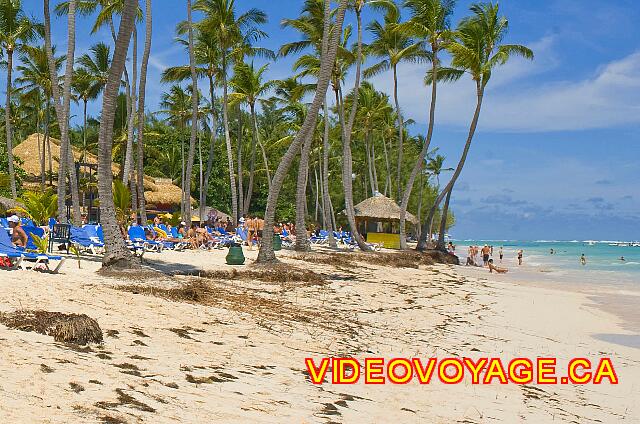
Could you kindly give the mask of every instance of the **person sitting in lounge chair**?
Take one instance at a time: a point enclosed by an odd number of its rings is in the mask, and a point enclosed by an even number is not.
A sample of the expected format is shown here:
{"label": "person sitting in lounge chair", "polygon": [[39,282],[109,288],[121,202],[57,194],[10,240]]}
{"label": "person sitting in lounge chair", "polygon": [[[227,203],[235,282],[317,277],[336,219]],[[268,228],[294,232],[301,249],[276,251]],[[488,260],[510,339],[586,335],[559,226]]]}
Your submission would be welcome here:
{"label": "person sitting in lounge chair", "polygon": [[17,247],[26,247],[28,242],[28,236],[22,228],[20,224],[20,218],[14,214],[7,219],[9,226],[12,231],[11,238],[12,243]]}
{"label": "person sitting in lounge chair", "polygon": [[508,269],[504,268],[496,267],[493,263],[493,259],[490,259],[488,262],[488,266],[491,274],[494,271],[499,274],[504,274],[508,272]]}

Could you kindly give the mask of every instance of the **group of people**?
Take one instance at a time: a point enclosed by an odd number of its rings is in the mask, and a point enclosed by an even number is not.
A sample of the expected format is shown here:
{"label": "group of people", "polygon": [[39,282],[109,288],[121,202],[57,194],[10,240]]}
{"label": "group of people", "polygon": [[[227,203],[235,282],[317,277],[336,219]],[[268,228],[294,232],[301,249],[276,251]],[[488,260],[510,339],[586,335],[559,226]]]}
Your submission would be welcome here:
{"label": "group of people", "polygon": [[[466,266],[487,267],[491,273],[495,272],[500,274],[507,273],[508,269],[495,266],[493,257],[494,253],[494,247],[490,245],[485,245],[481,247],[473,245],[469,246],[468,249],[466,262]],[[503,246],[498,249],[498,255],[500,263],[502,263],[504,256]],[[518,261],[519,265],[522,265],[523,251],[519,250],[517,254],[518,256]],[[480,256],[482,260],[482,266],[480,263]]]}
{"label": "group of people", "polygon": [[239,224],[242,229],[246,231],[247,236],[244,242],[249,248],[251,251],[255,242],[259,247],[262,241],[264,230],[264,221],[261,217],[255,216],[250,216],[244,215],[239,219]]}

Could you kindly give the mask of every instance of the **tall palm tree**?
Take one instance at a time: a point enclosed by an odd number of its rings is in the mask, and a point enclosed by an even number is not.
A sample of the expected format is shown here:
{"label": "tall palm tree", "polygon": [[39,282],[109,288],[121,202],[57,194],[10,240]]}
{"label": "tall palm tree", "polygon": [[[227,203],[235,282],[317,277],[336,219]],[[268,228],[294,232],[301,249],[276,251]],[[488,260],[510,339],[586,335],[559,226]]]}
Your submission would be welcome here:
{"label": "tall palm tree", "polygon": [[123,10],[112,62],[106,86],[103,95],[103,100],[99,139],[98,168],[98,189],[100,201],[101,218],[104,234],[106,252],[103,259],[103,267],[131,268],[136,265],[131,254],[124,243],[116,217],[113,196],[113,177],[111,167],[111,152],[113,145],[113,131],[116,103],[129,45],[134,26],[138,0],[125,0],[125,6]]}
{"label": "tall palm tree", "polygon": [[[76,0],[70,0],[67,18],[68,25],[67,38],[68,42],[67,46],[66,65],[62,97],[57,84],[52,84],[54,105],[61,134],[61,140],[58,179],[58,211],[60,222],[65,219],[64,213],[66,196],[66,178],[68,173],[72,202],[72,221],[78,225],[81,221],[80,201],[74,160],[70,143],[69,132],[70,107],[75,48],[75,36]],[[52,81],[57,81],[58,77],[54,63],[54,58],[51,43],[51,25],[49,1],[45,0],[44,5],[45,29],[45,46],[47,53]]]}
{"label": "tall palm tree", "polygon": [[83,144],[83,149],[80,160],[83,161],[85,160],[87,142],[86,138],[87,122],[87,106],[89,101],[97,99],[100,92],[95,84],[91,74],[84,68],[80,68],[75,71],[72,85],[72,89],[76,97],[83,102],[83,128],[82,132]]}
{"label": "tall palm tree", "polygon": [[325,5],[321,62],[320,70],[318,76],[314,98],[308,109],[304,122],[282,159],[274,175],[268,197],[265,213],[264,228],[268,229],[263,233],[263,239],[258,256],[258,262],[270,262],[275,260],[272,242],[273,236],[272,230],[274,222],[276,205],[283,182],[294,158],[302,145],[315,127],[319,110],[326,97],[326,92],[330,82],[343,25],[345,12],[348,4],[348,0],[341,0],[335,15],[335,31],[330,31],[331,18],[330,13],[330,0],[325,0]]}
{"label": "tall palm tree", "polygon": [[[52,160],[50,142],[49,136],[50,132],[50,122],[51,100],[53,93],[51,83],[51,74],[49,70],[49,64],[46,50],[42,47],[25,46],[20,57],[21,64],[16,67],[20,74],[16,81],[20,86],[19,90],[26,96],[34,96],[36,93],[44,99],[44,134],[43,147],[45,146],[48,151],[49,159],[49,173],[52,173]],[[41,164],[41,180],[43,186],[46,182],[45,165],[45,148],[43,148],[40,156]],[[55,59],[56,72],[60,69],[65,59],[63,56],[56,56]],[[53,51],[55,57],[55,47],[51,47]]]}
{"label": "tall palm tree", "polygon": [[223,122],[230,182],[232,205],[232,219],[235,224],[238,218],[238,195],[234,169],[233,156],[229,126],[228,100],[228,73],[231,63],[249,51],[252,43],[267,36],[263,31],[259,30],[258,26],[267,22],[267,15],[260,10],[253,8],[242,14],[237,15],[235,4],[235,0],[195,0],[194,10],[203,12],[206,16],[198,25],[199,30],[216,41],[220,49],[221,57],[221,77],[223,89]]}
{"label": "tall palm tree", "polygon": [[187,0],[188,30],[188,45],[191,80],[192,101],[191,106],[192,110],[191,129],[188,158],[186,168],[186,177],[183,181],[182,192],[182,200],[184,212],[183,218],[188,225],[191,225],[191,178],[196,146],[198,126],[198,108],[199,104],[197,83],[198,77],[196,71],[196,63],[194,53],[194,42],[192,12],[192,4],[191,0]]}
{"label": "tall palm tree", "polygon": [[152,0],[146,0],[145,5],[145,40],[142,61],[140,71],[140,79],[138,99],[138,111],[137,170],[138,206],[141,222],[147,222],[146,207],[146,203],[144,195],[144,134],[145,112],[146,87],[147,73],[152,40]]}
{"label": "tall palm tree", "polygon": [[[533,59],[533,52],[525,46],[513,44],[501,44],[508,31],[508,19],[500,14],[498,3],[477,3],[471,6],[472,16],[462,20],[457,29],[454,40],[446,46],[452,57],[451,68],[441,69],[435,77],[442,80],[453,80],[458,79],[466,73],[470,75],[476,86],[476,106],[462,155],[450,181],[436,199],[434,204],[438,205],[445,197],[449,198],[455,184],[463,169],[476,129],[481,110],[485,89],[495,69],[503,65],[513,56],[519,56],[529,59]],[[446,222],[448,204],[445,203],[442,214],[443,218],[440,227],[437,249],[444,250]],[[417,248],[422,249],[426,248],[427,223],[431,218],[430,216],[423,226],[423,230]],[[427,74],[427,79],[434,77]],[[430,215],[435,212],[432,207]]]}
{"label": "tall palm tree", "polygon": [[11,120],[11,103],[13,60],[13,55],[15,51],[20,50],[34,40],[35,40],[41,30],[41,26],[33,21],[23,12],[21,0],[2,0],[0,3],[0,50],[6,54],[7,67],[6,90],[5,123],[9,175],[10,181],[10,186],[13,199],[16,199],[17,194],[13,154],[13,138]]}
{"label": "tall palm tree", "polygon": [[234,72],[234,76],[230,82],[234,92],[229,95],[231,100],[245,103],[249,106],[252,122],[252,142],[250,156],[250,162],[249,181],[246,195],[244,201],[244,207],[242,214],[248,213],[253,192],[255,165],[256,147],[260,143],[260,139],[257,116],[255,108],[257,101],[276,86],[276,81],[271,80],[267,81],[263,81],[263,76],[268,68],[268,63],[256,70],[253,61],[249,64],[243,63],[236,67]]}
{"label": "tall palm tree", "polygon": [[439,54],[451,37],[450,20],[455,4],[455,0],[406,0],[405,4],[412,12],[412,17],[402,28],[415,37],[430,48],[431,70],[429,74],[436,77],[428,79],[431,83],[431,98],[428,129],[424,144],[407,182],[402,198],[400,216],[400,249],[406,249],[406,212],[416,177],[424,165],[426,156],[428,152],[432,138],[435,121],[435,114],[437,94],[437,79],[439,64]]}
{"label": "tall palm tree", "polygon": [[400,12],[398,8],[388,9],[383,22],[374,21],[367,26],[367,30],[372,34],[373,40],[366,48],[367,54],[375,57],[384,58],[379,62],[373,65],[364,71],[365,78],[369,78],[391,69],[393,77],[393,96],[396,110],[398,131],[397,186],[397,199],[401,199],[403,190],[402,175],[402,169],[404,142],[404,131],[403,120],[398,97],[398,65],[402,62],[417,62],[427,59],[428,55],[425,51],[421,43],[417,43],[404,31],[400,30]]}

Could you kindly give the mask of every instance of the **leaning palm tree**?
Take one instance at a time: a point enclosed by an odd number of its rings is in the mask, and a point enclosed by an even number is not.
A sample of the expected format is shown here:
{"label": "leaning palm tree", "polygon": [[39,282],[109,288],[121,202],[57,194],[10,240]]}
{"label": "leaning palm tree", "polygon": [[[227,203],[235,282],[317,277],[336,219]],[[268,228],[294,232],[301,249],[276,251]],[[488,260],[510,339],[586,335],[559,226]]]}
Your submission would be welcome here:
{"label": "leaning palm tree", "polygon": [[113,144],[113,131],[116,103],[127,54],[129,44],[133,30],[138,0],[126,0],[122,15],[110,71],[103,95],[103,103],[99,136],[98,169],[98,191],[100,199],[101,221],[103,227],[106,252],[103,259],[103,267],[133,268],[136,263],[124,243],[116,217],[112,184],[113,180],[111,155]]}
{"label": "leaning palm tree", "polygon": [[0,50],[6,54],[7,67],[6,88],[5,125],[8,162],[8,166],[11,194],[15,201],[17,194],[13,154],[13,138],[11,120],[11,103],[13,60],[13,55],[16,50],[20,50],[34,40],[41,31],[41,26],[33,21],[23,12],[21,0],[2,0],[0,3]]}
{"label": "leaning palm tree", "polygon": [[256,70],[253,62],[250,64],[241,64],[235,68],[234,76],[230,82],[234,92],[229,95],[232,102],[240,102],[245,103],[249,106],[252,122],[252,142],[250,156],[250,168],[249,181],[246,195],[243,202],[244,206],[243,215],[248,213],[253,192],[255,165],[256,148],[260,142],[257,116],[255,108],[257,101],[276,86],[276,81],[271,80],[267,81],[263,81],[263,76],[268,68],[268,63]]}
{"label": "leaning palm tree", "polygon": [[[499,7],[497,3],[483,3],[471,5],[472,16],[462,20],[456,32],[454,41],[447,45],[447,49],[452,55],[451,68],[441,69],[435,77],[442,80],[452,80],[460,78],[465,74],[469,74],[476,85],[476,105],[463,152],[451,179],[436,199],[434,206],[438,206],[445,197],[449,199],[454,186],[462,171],[476,130],[481,110],[485,89],[496,67],[503,65],[513,56],[519,56],[529,59],[533,59],[533,52],[525,46],[513,44],[501,44],[508,30],[508,22],[507,18],[499,14]],[[443,208],[437,248],[444,250],[446,222],[448,203]],[[428,223],[435,212],[433,206],[423,226],[423,230],[417,248],[422,249],[426,248],[426,239],[428,231]],[[435,76],[427,74],[427,82]]]}
{"label": "leaning palm tree", "polygon": [[325,0],[325,10],[324,14],[321,64],[318,74],[315,94],[312,102],[307,111],[303,124],[286,151],[273,177],[267,201],[264,226],[267,230],[263,233],[263,239],[258,256],[258,262],[270,262],[276,260],[273,248],[273,234],[271,230],[274,224],[276,204],[285,178],[294,158],[304,142],[316,126],[319,109],[325,100],[326,94],[331,78],[332,71],[335,61],[343,25],[345,12],[348,4],[348,0],[341,0],[336,13],[334,31],[331,31],[330,0]]}
{"label": "leaning palm tree", "polygon": [[397,199],[401,198],[403,189],[402,174],[404,131],[403,120],[398,97],[398,65],[402,62],[419,62],[427,59],[428,55],[425,51],[422,43],[417,43],[404,31],[400,27],[400,12],[398,8],[388,9],[383,22],[375,21],[369,24],[367,28],[373,37],[373,41],[366,47],[366,54],[383,59],[364,71],[365,78],[369,78],[391,69],[393,77],[393,96],[396,110],[398,131],[397,168]]}
{"label": "leaning palm tree", "polygon": [[435,114],[437,94],[437,83],[438,69],[440,65],[439,54],[451,37],[450,20],[455,4],[455,0],[406,0],[405,4],[412,12],[412,18],[405,23],[401,29],[414,36],[421,42],[429,46],[431,65],[430,75],[435,76],[429,79],[431,83],[431,98],[427,134],[423,145],[408,180],[402,197],[400,215],[400,249],[406,249],[406,213],[415,180],[423,166],[431,143],[435,121]]}

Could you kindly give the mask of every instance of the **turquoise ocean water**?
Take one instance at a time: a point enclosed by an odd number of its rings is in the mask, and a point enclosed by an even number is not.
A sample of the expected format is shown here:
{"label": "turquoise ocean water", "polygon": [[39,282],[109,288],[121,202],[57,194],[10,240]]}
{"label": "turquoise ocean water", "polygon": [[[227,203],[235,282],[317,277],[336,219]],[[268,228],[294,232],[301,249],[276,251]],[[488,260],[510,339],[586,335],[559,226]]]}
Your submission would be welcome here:
{"label": "turquoise ocean water", "polygon": [[[467,257],[467,246],[472,245],[482,246],[486,244],[494,247],[494,258],[497,258],[499,246],[503,246],[506,257],[513,257],[518,249],[523,249],[525,262],[529,266],[551,272],[574,271],[587,271],[591,270],[605,273],[625,279],[635,281],[640,285],[640,247],[612,245],[619,242],[551,241],[516,241],[482,240],[452,240],[457,246],[456,252],[463,261]],[[580,257],[583,253],[586,257],[587,261],[586,267],[580,264]],[[554,254],[550,254],[551,249],[555,250]],[[624,261],[619,259],[624,256]]]}

